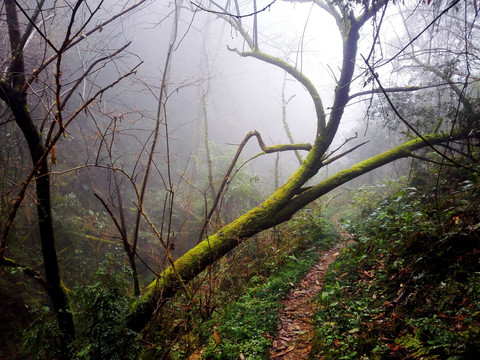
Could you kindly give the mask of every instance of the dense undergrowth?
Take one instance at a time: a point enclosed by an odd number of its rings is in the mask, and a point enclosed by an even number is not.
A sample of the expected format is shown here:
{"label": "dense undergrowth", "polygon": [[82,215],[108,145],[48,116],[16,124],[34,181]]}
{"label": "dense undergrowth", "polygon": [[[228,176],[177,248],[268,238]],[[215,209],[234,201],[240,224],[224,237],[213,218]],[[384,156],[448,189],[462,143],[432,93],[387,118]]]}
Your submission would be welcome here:
{"label": "dense undergrowth", "polygon": [[[103,359],[118,360],[136,359],[140,347],[135,341],[136,334],[127,329],[126,325],[125,316],[135,297],[127,293],[130,270],[117,259],[111,257],[102,263],[95,273],[92,281],[89,285],[76,287],[72,301],[77,326],[80,330],[72,347],[71,360]],[[23,333],[21,341],[21,355],[17,358],[26,359],[57,359],[59,329],[47,306],[33,308],[36,318]],[[3,358],[0,351],[0,358],[10,359],[5,354]]]}
{"label": "dense undergrowth", "polygon": [[272,337],[276,332],[279,319],[280,302],[315,264],[319,256],[319,249],[327,250],[337,239],[336,232],[321,218],[315,219],[311,215],[301,227],[298,223],[292,225],[297,227],[293,232],[301,231],[300,238],[304,237],[302,246],[292,253],[285,255],[285,263],[273,272],[271,276],[267,279],[261,276],[255,276],[250,281],[251,287],[237,300],[229,304],[219,313],[204,324],[199,331],[204,334],[211,334],[211,329],[214,328],[214,333],[208,337],[208,343],[203,353],[203,359],[267,359],[268,349],[272,342]]}
{"label": "dense undergrowth", "polygon": [[353,197],[353,206],[358,211],[350,211],[344,218],[346,230],[354,235],[355,241],[330,268],[325,277],[325,286],[318,296],[319,308],[315,318],[316,336],[312,359],[480,359],[480,210],[478,203],[480,188],[476,174],[461,174],[457,171],[437,185],[435,176],[415,186],[404,181],[398,181],[362,187]]}
{"label": "dense undergrowth", "polygon": [[[355,242],[347,247],[325,275],[324,287],[318,295],[319,310],[315,316],[316,334],[312,359],[478,359],[480,355],[480,212],[478,204],[480,189],[478,178],[471,174],[460,174],[456,171],[436,185],[436,178],[421,178],[422,182],[390,181],[381,184],[364,186],[344,197],[334,197],[327,208],[337,213],[340,208],[345,230],[354,235]],[[75,359],[123,359],[134,358],[151,359],[266,359],[279,319],[280,302],[318,259],[318,250],[331,248],[338,238],[336,232],[316,206],[298,213],[292,221],[246,242],[200,276],[159,309],[155,319],[143,334],[142,342],[134,342],[135,334],[127,334],[124,317],[134,299],[128,292],[128,270],[112,258],[101,266],[91,284],[77,290],[73,306],[80,333],[73,352]],[[55,323],[45,307],[44,314],[25,331],[22,341],[25,358],[42,359],[55,350]]]}
{"label": "dense undergrowth", "polygon": [[186,359],[195,351],[194,359],[266,359],[269,347],[278,326],[280,302],[318,259],[318,250],[330,248],[338,239],[337,231],[323,218],[319,211],[306,209],[299,214],[289,223],[248,242],[209,272],[201,275],[196,283],[189,287],[196,295],[190,299],[184,294],[180,294],[163,311],[158,320],[158,324],[170,324],[169,327],[152,329],[150,341],[155,346],[143,352],[143,359]]}
{"label": "dense undergrowth", "polygon": [[[146,359],[188,359],[196,349],[198,356],[204,359],[261,359],[265,357],[277,327],[280,302],[318,259],[318,250],[331,248],[337,239],[337,232],[325,219],[316,206],[299,212],[290,222],[247,241],[226,257],[210,268],[159,309],[154,320],[142,335],[142,341],[135,340],[136,334],[128,332],[125,316],[135,298],[129,291],[130,272],[121,259],[112,257],[100,265],[91,283],[74,289],[76,295],[72,300],[72,307],[79,332],[77,341],[73,344],[72,359],[135,359],[139,358]],[[57,353],[58,327],[48,308],[38,301],[38,306],[31,310],[37,317],[18,338],[22,353],[9,357],[0,350],[0,358],[37,359],[55,358]]]}

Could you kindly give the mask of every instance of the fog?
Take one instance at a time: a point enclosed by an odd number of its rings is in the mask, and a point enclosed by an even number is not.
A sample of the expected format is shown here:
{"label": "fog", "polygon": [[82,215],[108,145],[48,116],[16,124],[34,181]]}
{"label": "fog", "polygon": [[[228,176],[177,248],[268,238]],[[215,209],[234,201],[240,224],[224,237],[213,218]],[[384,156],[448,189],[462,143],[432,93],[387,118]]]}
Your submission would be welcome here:
{"label": "fog", "polygon": [[[250,130],[259,130],[268,146],[288,142],[282,123],[282,89],[285,75],[283,71],[255,59],[241,57],[233,51],[226,49],[242,49],[244,41],[234,29],[216,16],[197,9],[195,13],[183,7],[170,69],[169,80],[167,85],[169,96],[166,107],[173,154],[184,161],[193,151],[194,142],[184,140],[195,136],[198,121],[203,121],[201,93],[207,92],[207,109],[210,141],[222,146],[235,147]],[[261,25],[262,48],[274,55],[291,60],[314,81],[323,99],[325,108],[331,105],[335,83],[331,71],[336,71],[341,54],[341,39],[333,19],[308,4],[293,4],[279,1],[258,15],[258,20]],[[158,106],[159,87],[161,82],[172,29],[172,4],[166,7],[159,3],[153,3],[125,19],[114,27],[103,30],[101,38],[111,38],[110,49],[122,46],[128,41],[133,41],[128,50],[131,55],[121,60],[124,69],[142,61],[135,78],[121,84],[108,94],[111,100],[103,98],[104,110],[144,113],[154,117]],[[287,119],[295,141],[299,143],[314,141],[316,121],[313,103],[306,90],[288,75],[285,87],[285,99],[291,99],[287,108]],[[273,169],[275,155],[267,155],[250,164],[250,170],[265,176]],[[299,164],[292,154],[282,153],[281,160],[286,176]],[[101,71],[100,78],[105,82],[118,76],[118,61]],[[253,141],[248,144],[244,158],[248,158],[261,151]],[[129,116],[137,129],[148,129],[152,124],[138,122],[136,113]],[[243,20],[251,23],[252,16]],[[185,7],[196,8],[186,2]]]}
{"label": "fog", "polygon": [[[408,277],[409,261],[396,261],[420,248],[444,261],[444,252],[433,254],[425,244],[451,248],[450,242],[460,243],[455,259],[478,227],[478,217],[467,212],[475,207],[468,194],[476,195],[480,131],[478,10],[476,1],[300,0],[179,0],[165,1],[143,0],[5,0],[0,7],[0,220],[1,304],[7,304],[4,324],[13,323],[0,346],[15,357],[35,353],[37,358],[114,357],[100,354],[120,354],[181,357],[205,340],[216,348],[204,356],[222,356],[220,345],[233,349],[218,324],[234,324],[221,318],[222,304],[244,292],[244,285],[254,286],[245,295],[259,304],[294,285],[290,266],[304,268],[315,246],[326,250],[332,262],[340,250],[331,247],[337,236],[350,244],[356,231],[359,252],[344,264],[350,267],[361,254],[380,255],[392,269],[363,262],[359,285],[376,278],[384,286],[385,271],[400,269]],[[379,350],[400,355],[418,350],[401,343]],[[346,320],[343,331],[353,336],[362,333]],[[261,329],[258,344],[266,345],[272,339]],[[386,310],[399,301],[394,291]],[[436,282],[463,283],[447,276]],[[284,280],[269,275],[282,268]],[[254,310],[253,316],[263,313],[273,322],[272,313]],[[331,299],[337,304],[338,281]],[[391,284],[404,285],[400,274]],[[176,345],[186,342],[186,353]],[[344,221],[344,231],[334,231]],[[377,242],[370,233],[380,234]]]}
{"label": "fog", "polygon": [[[184,233],[185,238],[175,251],[182,253],[192,246],[191,230],[185,231],[192,219],[200,219],[207,210],[211,190],[219,186],[238,146],[248,132],[255,130],[260,133],[267,146],[289,143],[282,119],[282,98],[286,105],[286,119],[295,143],[314,143],[317,121],[313,101],[305,88],[279,68],[250,57],[242,57],[236,52],[246,50],[245,40],[236,29],[216,14],[207,12],[188,2],[184,2],[178,11],[179,17],[178,27],[174,27],[175,7],[173,3],[152,2],[85,38],[77,50],[68,53],[68,66],[74,79],[79,68],[86,68],[102,53],[109,54],[129,43],[125,51],[99,68],[84,80],[80,97],[84,99],[134,68],[135,73],[104,93],[84,121],[76,123],[65,143],[67,153],[71,151],[72,138],[79,144],[84,143],[83,155],[68,156],[68,160],[57,166],[60,171],[91,163],[117,167],[132,175],[131,180],[121,179],[121,190],[129,203],[136,203],[131,182],[140,186],[154,132],[160,96],[162,96],[160,138],[155,148],[154,169],[148,180],[148,191],[145,203],[157,223],[165,223],[163,190],[174,187],[176,205],[166,212],[175,212],[173,233]],[[289,61],[312,81],[321,97],[328,117],[340,69],[342,50],[342,39],[334,20],[331,16],[311,4],[294,4],[284,1],[275,3],[257,14],[259,47],[267,53]],[[335,149],[347,139],[355,137],[340,151],[363,142],[370,141],[350,156],[328,166],[313,179],[313,183],[391,146],[391,140],[386,140],[385,133],[368,114],[368,100],[347,105],[338,135],[330,149]],[[248,201],[234,206],[236,210],[224,217],[231,220],[258,203],[277,186],[281,185],[298,166],[298,161],[293,152],[282,152],[279,156],[277,179],[275,175],[276,154],[265,154],[248,162],[241,170],[248,177],[241,181],[257,189]],[[108,170],[88,168],[77,173],[84,193],[79,195],[82,201],[95,202],[93,194],[97,192],[114,204],[117,189]],[[236,167],[261,152],[258,143],[253,139],[248,142]],[[205,115],[207,119],[209,150],[213,165],[213,185],[207,182],[207,155],[205,145]],[[108,1],[102,8],[103,14],[96,21],[101,22],[127,6]],[[359,181],[377,181],[390,172],[393,177],[399,175],[394,165],[374,175],[368,175]],[[251,31],[255,17],[247,16],[241,22]],[[360,53],[369,53],[371,41],[361,41]],[[253,13],[252,4],[246,2],[240,11],[246,14]],[[242,193],[226,195],[242,202]],[[197,204],[195,211],[189,207],[191,195]],[[165,93],[161,95],[161,82],[165,80]],[[109,154],[106,139],[112,137]],[[353,92],[362,90],[361,86],[353,85]],[[269,3],[259,2],[256,6],[263,8]],[[372,30],[368,25],[364,31],[367,35]],[[66,195],[70,188],[59,191]]]}
{"label": "fog", "polygon": [[[327,120],[333,104],[342,65],[342,37],[333,17],[319,7],[307,2],[258,1],[256,17],[251,1],[240,2],[241,22],[248,35],[244,35],[228,21],[236,19],[223,11],[216,13],[202,9],[208,5],[185,1],[176,4],[148,0],[120,17],[112,18],[135,3],[105,1],[86,26],[94,6],[85,6],[74,22],[73,31],[79,31],[75,45],[63,52],[59,70],[51,63],[32,86],[35,91],[30,95],[32,112],[45,138],[55,126],[55,74],[62,76],[61,97],[69,96],[63,111],[65,119],[75,114],[87,100],[100,93],[72,122],[56,145],[56,159],[52,163],[52,192],[58,203],[74,201],[68,209],[80,217],[96,216],[99,224],[95,229],[82,224],[59,230],[66,247],[75,245],[73,238],[86,229],[87,234],[118,240],[118,225],[114,224],[113,217],[125,219],[123,234],[139,230],[142,257],[154,258],[164,254],[155,239],[158,234],[165,236],[177,257],[196,244],[203,223],[221,186],[225,186],[213,221],[209,225],[206,233],[211,234],[264,200],[300,166],[294,151],[258,155],[263,152],[254,137],[248,142],[226,183],[222,185],[227,170],[241,142],[250,131],[257,130],[267,146],[291,143],[283,122],[283,110],[294,143],[312,143],[316,140],[317,116],[311,94],[296,80],[279,67],[239,53],[251,50],[250,38],[265,53],[285,61],[311,81],[321,97]],[[360,56],[368,57],[385,87],[417,84],[421,71],[403,72],[399,61],[388,61],[425,25],[418,19],[440,10],[433,5],[412,19],[397,6],[390,6],[381,19],[377,16],[365,24],[360,35],[357,61],[349,95],[364,91],[373,91],[376,85]],[[345,107],[338,132],[325,156],[336,155],[363,143],[357,150],[323,168],[307,185],[311,185],[345,168],[399,144],[408,133],[384,99],[376,96],[353,97]],[[60,48],[71,14],[71,7],[56,7],[56,1],[46,4],[45,17],[38,23],[45,28],[52,44]],[[25,53],[28,71],[32,71],[54,52],[42,37],[32,35],[27,42]],[[346,184],[352,186],[407,174],[411,162],[399,161]],[[447,91],[441,95],[426,92],[416,97],[427,110],[439,116],[450,110],[435,103],[442,96],[449,98]],[[29,171],[22,147],[18,144],[17,153],[23,168],[10,170],[13,183],[20,183]],[[409,96],[397,99],[407,105],[403,110],[415,120],[417,110]],[[419,38],[417,48],[423,49],[436,36],[433,29]],[[157,235],[140,215],[143,210],[157,228]],[[301,149],[300,153],[304,160],[308,152]],[[376,37],[380,19],[382,32]],[[402,17],[410,22],[406,29]],[[433,82],[431,74],[423,78]],[[107,19],[113,20],[97,29]],[[23,27],[29,22],[22,17]]]}
{"label": "fog", "polygon": [[[201,93],[207,91],[207,109],[209,128],[209,140],[221,146],[235,147],[250,130],[258,130],[268,145],[289,143],[282,122],[282,94],[285,74],[282,70],[252,58],[242,58],[232,49],[245,49],[244,40],[235,29],[214,14],[207,13],[186,2],[181,12],[181,19],[171,65],[168,86],[169,96],[167,109],[173,153],[183,160],[194,152],[192,141],[185,142],[185,138],[191,138],[196,131],[198,121],[203,121]],[[277,2],[268,9],[258,14],[260,47],[272,55],[287,59],[311,79],[321,96],[327,113],[332,101],[341,61],[342,40],[333,18],[310,4],[294,4],[286,2]],[[132,109],[155,114],[157,106],[158,88],[162,78],[164,64],[171,34],[173,5],[166,7],[156,3],[136,13],[122,23],[124,41],[131,40],[132,61],[143,60],[135,78],[142,80],[125,85],[125,92],[119,101]],[[312,101],[307,91],[288,75],[285,84],[285,99],[290,99],[286,109],[288,123],[296,143],[313,142],[316,126],[316,118]],[[347,107],[335,146],[357,133],[373,143],[365,146],[366,153],[377,152],[386,148],[379,139],[375,139],[375,126],[370,122],[370,133],[367,124],[367,103],[363,101]],[[271,174],[274,164],[275,155],[266,155],[250,164],[250,171],[261,174],[266,183],[272,183]],[[281,162],[285,177],[299,165],[293,154],[281,153]],[[258,145],[252,141],[247,146],[244,158],[248,158],[260,152]],[[360,53],[368,53],[371,41],[364,41],[365,46]],[[252,23],[253,17],[244,18],[244,23]],[[244,10],[248,14],[248,3]],[[391,67],[384,67],[387,73]],[[367,27],[365,33],[372,31]],[[263,8],[263,3],[257,6]]]}

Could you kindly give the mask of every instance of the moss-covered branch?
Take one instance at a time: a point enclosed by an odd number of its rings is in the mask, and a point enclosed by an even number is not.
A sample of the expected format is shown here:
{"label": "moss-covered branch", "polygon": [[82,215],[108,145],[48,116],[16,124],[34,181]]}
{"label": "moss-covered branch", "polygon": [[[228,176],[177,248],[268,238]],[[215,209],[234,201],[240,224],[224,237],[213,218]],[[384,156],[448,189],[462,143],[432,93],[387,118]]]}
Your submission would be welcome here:
{"label": "moss-covered branch", "polygon": [[[360,28],[378,9],[386,4],[387,0],[376,2],[356,19],[353,11],[345,7],[335,12],[343,38],[343,55],[342,68],[329,118],[327,123],[321,99],[312,82],[293,66],[283,60],[264,53],[249,43],[253,51],[245,52],[235,51],[243,57],[252,57],[281,68],[290,74],[306,88],[313,100],[317,114],[317,135],[304,162],[290,177],[287,182],[263,202],[200,243],[181,257],[146,288],[144,293],[131,310],[128,319],[128,326],[135,331],[140,332],[151,319],[156,310],[172,297],[181,287],[183,283],[187,283],[207,268],[251,236],[290,219],[296,212],[323,195],[349,181],[393,161],[410,156],[413,152],[430,144],[434,145],[451,140],[450,135],[438,134],[424,136],[405,143],[395,148],[357,164],[346,170],[342,171],[312,187],[307,188],[303,187],[320,169],[326,153],[336,134],[346,105],[351,98],[349,94],[355,68]],[[250,133],[246,136],[256,136],[263,151],[267,149],[259,134]],[[267,147],[272,151],[279,151],[280,147]],[[249,40],[247,35],[244,39]]]}
{"label": "moss-covered branch", "polygon": [[310,151],[312,149],[312,145],[307,143],[289,144],[281,144],[270,146],[266,146],[259,132],[258,131],[254,131],[248,134],[251,134],[251,136],[255,136],[261,149],[264,153],[272,153],[285,151],[300,150]]}
{"label": "moss-covered branch", "polygon": [[430,134],[422,137],[428,141],[428,143],[420,138],[416,138],[385,152],[353,165],[351,168],[341,171],[316,185],[309,188],[302,192],[296,197],[278,214],[279,220],[284,221],[290,219],[292,214],[318,198],[335,189],[349,181],[378,168],[399,159],[412,156],[414,151],[433,145],[438,145],[456,139],[466,138],[466,134],[457,134],[452,137],[448,134]]}
{"label": "moss-covered branch", "polygon": [[308,144],[285,144],[270,146],[266,146],[259,132],[257,131],[252,131],[246,134],[246,135],[240,144],[234,157],[220,185],[211,207],[205,219],[199,234],[198,244],[203,239],[208,225],[224,192],[236,164],[246,144],[252,137],[256,138],[260,147],[264,153],[271,153],[295,150],[304,150],[309,151],[312,149],[312,145]]}
{"label": "moss-covered branch", "polygon": [[14,260],[13,259],[5,258],[0,258],[0,265],[6,266],[9,267],[20,270],[21,271],[26,275],[30,276],[46,289],[48,288],[48,284],[44,278],[37,271],[30,267],[20,264]]}
{"label": "moss-covered branch", "polygon": [[317,135],[323,134],[326,124],[326,116],[325,114],[322,100],[318,92],[313,84],[308,77],[307,77],[295,67],[283,60],[265,53],[259,50],[248,52],[237,52],[244,57],[252,57],[273,65],[284,70],[304,86],[309,93],[314,103],[317,120]]}
{"label": "moss-covered branch", "polygon": [[[167,268],[158,278],[147,287],[143,295],[135,305],[130,314],[128,322],[131,329],[140,332],[150,320],[155,309],[174,295],[181,285],[178,279],[178,273],[186,284],[209,266],[233,249],[246,239],[262,231],[270,228],[291,218],[296,212],[323,195],[349,181],[393,161],[410,156],[414,151],[428,146],[423,140],[417,138],[388,151],[361,162],[346,170],[342,171],[314,186],[307,189],[279,208],[278,201],[274,195],[236,220],[202,242],[182,256],[175,263],[175,270],[171,267]],[[439,144],[448,140],[450,136],[443,134],[425,136],[431,144]]]}
{"label": "moss-covered branch", "polygon": [[287,151],[294,151],[301,150],[310,151],[312,147],[312,145],[307,143],[300,143],[298,144],[281,144],[270,146],[266,146],[266,147],[262,149],[264,153],[273,153]]}

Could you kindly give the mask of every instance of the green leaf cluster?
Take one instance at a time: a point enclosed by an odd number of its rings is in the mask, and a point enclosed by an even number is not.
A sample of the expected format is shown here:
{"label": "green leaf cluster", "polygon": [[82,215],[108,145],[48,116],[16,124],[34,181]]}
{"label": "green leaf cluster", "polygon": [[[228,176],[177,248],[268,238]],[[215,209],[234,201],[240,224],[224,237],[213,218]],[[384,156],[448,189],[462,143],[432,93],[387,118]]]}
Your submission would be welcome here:
{"label": "green leaf cluster", "polygon": [[250,289],[236,301],[227,305],[220,316],[213,318],[204,325],[204,331],[211,333],[212,326],[215,330],[218,338],[213,335],[209,337],[208,345],[203,354],[204,359],[238,359],[241,353],[247,359],[266,359],[268,348],[271,344],[271,337],[276,331],[278,320],[278,311],[280,307],[280,300],[286,296],[293,286],[310,268],[314,263],[316,257],[315,253],[311,252],[304,257],[297,259],[291,257],[290,261],[279,269],[277,273],[269,278],[265,284],[254,287]]}
{"label": "green leaf cluster", "polygon": [[86,286],[77,288],[75,292],[75,303],[77,310],[77,321],[81,332],[78,337],[75,346],[76,359],[135,359],[139,350],[134,341],[137,334],[127,329],[124,316],[135,297],[125,294],[130,277],[130,270],[127,266],[120,264],[113,259],[109,259],[103,263],[96,272],[92,283]]}

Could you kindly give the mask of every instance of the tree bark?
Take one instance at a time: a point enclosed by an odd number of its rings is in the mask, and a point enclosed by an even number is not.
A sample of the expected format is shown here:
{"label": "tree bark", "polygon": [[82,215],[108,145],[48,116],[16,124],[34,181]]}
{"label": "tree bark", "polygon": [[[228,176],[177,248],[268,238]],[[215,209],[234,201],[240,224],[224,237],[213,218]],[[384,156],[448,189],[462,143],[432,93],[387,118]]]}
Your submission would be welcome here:
{"label": "tree bark", "polygon": [[68,359],[71,344],[75,338],[75,329],[72,312],[69,305],[69,301],[67,292],[61,281],[56,250],[51,209],[50,182],[48,159],[45,155],[46,149],[43,144],[41,135],[32,118],[28,108],[27,95],[21,90],[25,82],[25,69],[22,46],[23,43],[17,14],[18,10],[13,0],[5,0],[5,4],[12,59],[9,69],[8,83],[3,80],[0,85],[1,91],[0,97],[10,109],[17,124],[21,130],[27,143],[36,175],[35,179],[38,222],[44,266],[47,291],[51,300],[60,330],[60,342],[61,358]]}

